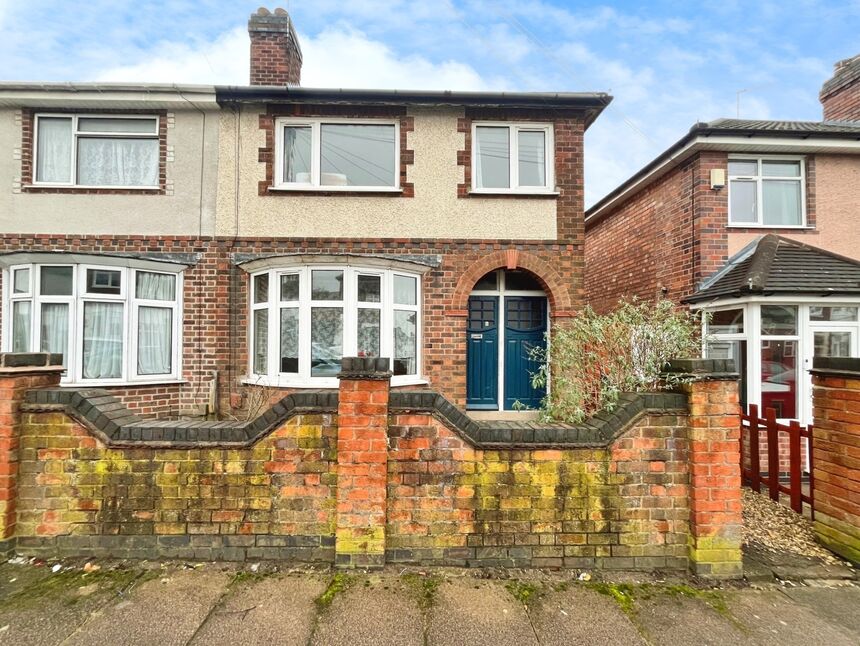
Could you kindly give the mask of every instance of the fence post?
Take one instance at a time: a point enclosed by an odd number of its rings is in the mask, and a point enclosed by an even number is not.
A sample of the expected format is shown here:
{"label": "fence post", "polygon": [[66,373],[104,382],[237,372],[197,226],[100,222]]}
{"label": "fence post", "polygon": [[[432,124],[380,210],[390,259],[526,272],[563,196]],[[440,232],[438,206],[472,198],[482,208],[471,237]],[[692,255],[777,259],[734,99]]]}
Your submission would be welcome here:
{"label": "fence post", "polygon": [[860,359],[816,357],[812,366],[814,423],[810,443],[814,450],[812,480],[814,484],[814,517],[813,528],[818,540],[831,550],[856,563],[860,563],[860,477],[860,458],[857,453],[860,442]]}
{"label": "fence post", "polygon": [[760,493],[761,485],[760,437],[759,414],[757,405],[750,405],[750,427],[753,434],[750,441],[751,461],[751,471],[750,486],[756,492]]}
{"label": "fence post", "polygon": [[789,469],[790,503],[793,510],[798,513],[802,513],[801,467],[801,430],[799,422],[793,420],[789,425]]}
{"label": "fence post", "polygon": [[738,375],[731,360],[697,359],[674,361],[670,365],[671,372],[684,374],[689,380],[681,388],[688,394],[689,408],[690,527],[689,558],[691,568],[696,575],[706,578],[740,578],[743,574],[741,549],[742,533],[740,455],[740,410],[738,392]]}
{"label": "fence post", "polygon": [[774,409],[769,408],[765,410],[768,463],[768,477],[767,481],[770,498],[775,501],[779,501],[779,477],[780,473],[779,452],[779,435],[776,418],[776,414]]}
{"label": "fence post", "polygon": [[62,355],[42,353],[0,353],[0,556],[13,552],[17,512],[18,466],[18,452],[22,419],[19,408],[29,389],[58,385],[62,370]]}
{"label": "fence post", "polygon": [[335,565],[342,568],[382,568],[385,562],[386,528],[389,387],[391,375],[388,358],[348,358],[342,359],[339,387],[337,457],[337,480]]}

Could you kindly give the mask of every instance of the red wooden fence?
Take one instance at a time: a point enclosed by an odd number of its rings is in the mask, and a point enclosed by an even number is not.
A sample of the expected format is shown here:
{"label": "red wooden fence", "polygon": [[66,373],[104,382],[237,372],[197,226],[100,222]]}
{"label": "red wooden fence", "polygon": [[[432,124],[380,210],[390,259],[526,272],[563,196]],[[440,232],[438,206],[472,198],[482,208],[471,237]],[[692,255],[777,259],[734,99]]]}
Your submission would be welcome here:
{"label": "red wooden fence", "polygon": [[[769,497],[778,502],[782,492],[789,497],[791,509],[802,514],[802,503],[807,503],[814,518],[814,485],[812,477],[812,462],[813,458],[812,435],[813,426],[804,427],[795,421],[785,424],[777,422],[775,409],[770,408],[766,409],[764,418],[759,417],[758,405],[750,405],[748,413],[741,412],[741,436],[740,441],[742,482],[757,492],[761,492],[762,486],[766,486]],[[779,451],[781,433],[788,434],[789,468],[787,482],[781,482]],[[802,462],[801,438],[808,438],[809,472],[809,494],[804,494],[802,490],[802,480],[804,469]],[[766,476],[761,471],[761,432],[765,433],[768,471]]]}

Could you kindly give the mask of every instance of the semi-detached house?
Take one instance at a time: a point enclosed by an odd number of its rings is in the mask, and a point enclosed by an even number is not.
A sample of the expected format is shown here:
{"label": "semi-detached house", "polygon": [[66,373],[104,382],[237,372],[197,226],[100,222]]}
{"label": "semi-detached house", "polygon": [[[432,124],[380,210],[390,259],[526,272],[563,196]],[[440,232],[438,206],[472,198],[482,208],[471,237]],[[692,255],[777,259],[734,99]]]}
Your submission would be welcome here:
{"label": "semi-detached house", "polygon": [[586,282],[589,302],[598,310],[608,310],[623,296],[650,299],[661,296],[709,313],[707,356],[734,359],[741,375],[741,402],[775,409],[779,418],[812,422],[811,378],[808,371],[815,356],[860,357],[860,144],[860,55],[837,63],[833,77],[822,86],[823,121],[811,122],[722,119],[694,125],[684,137],[586,211]]}
{"label": "semi-detached house", "polygon": [[584,304],[583,133],[612,98],[602,93],[493,93],[312,89],[299,86],[302,54],[287,12],[260,10],[250,17],[250,85],[238,87],[13,83],[0,84],[0,146],[13,152],[0,166],[0,207],[3,351],[56,351],[64,356],[64,385],[108,388],[141,414],[236,416],[254,400],[279,396],[288,389],[336,387],[342,356],[390,357],[393,387],[428,384],[462,407],[496,413],[538,404],[542,393],[532,387],[530,349],[545,343],[545,332]]}

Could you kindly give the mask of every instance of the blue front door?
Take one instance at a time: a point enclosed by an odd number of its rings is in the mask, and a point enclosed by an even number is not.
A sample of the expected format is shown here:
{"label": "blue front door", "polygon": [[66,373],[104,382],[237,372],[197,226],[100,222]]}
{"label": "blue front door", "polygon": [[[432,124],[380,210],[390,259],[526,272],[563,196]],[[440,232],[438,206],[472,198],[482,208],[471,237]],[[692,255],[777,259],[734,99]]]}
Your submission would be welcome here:
{"label": "blue front door", "polygon": [[498,296],[472,296],[469,300],[469,311],[467,325],[467,408],[472,409],[498,410],[498,377],[499,363]]}
{"label": "blue front door", "polygon": [[504,341],[505,345],[504,368],[504,410],[513,410],[519,407],[538,408],[546,390],[532,388],[532,375],[539,369],[539,363],[532,358],[532,352],[535,347],[545,348],[545,337],[547,329],[547,300],[543,297],[517,297],[511,296],[504,299],[505,315]]}

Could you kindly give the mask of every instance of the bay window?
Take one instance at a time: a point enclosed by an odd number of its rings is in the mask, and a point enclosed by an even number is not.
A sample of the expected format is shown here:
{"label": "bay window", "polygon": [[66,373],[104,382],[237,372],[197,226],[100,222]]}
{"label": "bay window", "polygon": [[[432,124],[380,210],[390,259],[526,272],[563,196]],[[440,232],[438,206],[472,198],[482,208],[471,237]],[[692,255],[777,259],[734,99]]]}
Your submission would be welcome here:
{"label": "bay window", "polygon": [[64,383],[116,383],[175,380],[179,378],[180,313],[181,273],[120,266],[105,266],[74,264],[27,264],[9,268],[7,284],[13,288],[4,290],[12,315],[4,331],[4,347],[15,352],[46,352],[62,354],[65,368]]}
{"label": "bay window", "polygon": [[799,158],[739,158],[729,158],[728,166],[729,184],[729,223],[737,226],[786,227],[805,226],[804,181],[804,161]]}
{"label": "bay window", "polygon": [[419,321],[420,281],[418,276],[394,270],[370,267],[316,265],[268,269],[251,275],[251,293],[250,368],[252,381],[264,380],[275,385],[305,385],[336,386],[343,356],[391,357],[395,382],[417,380],[419,376]]}
{"label": "bay window", "polygon": [[554,189],[552,125],[548,124],[530,123],[475,122],[472,131],[473,150],[472,167],[473,184],[472,191],[478,193],[514,192],[529,193],[550,192]]}
{"label": "bay window", "polygon": [[274,189],[320,190],[333,191],[342,190],[397,191],[400,185],[399,166],[399,123],[395,120],[293,119],[293,118],[276,119],[276,156]]}
{"label": "bay window", "polygon": [[159,117],[135,115],[37,114],[35,118],[34,173],[34,185],[87,187],[158,188],[160,164]]}

